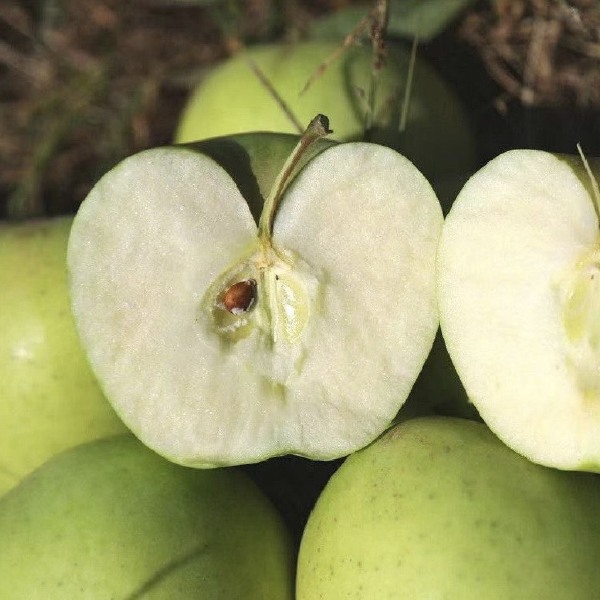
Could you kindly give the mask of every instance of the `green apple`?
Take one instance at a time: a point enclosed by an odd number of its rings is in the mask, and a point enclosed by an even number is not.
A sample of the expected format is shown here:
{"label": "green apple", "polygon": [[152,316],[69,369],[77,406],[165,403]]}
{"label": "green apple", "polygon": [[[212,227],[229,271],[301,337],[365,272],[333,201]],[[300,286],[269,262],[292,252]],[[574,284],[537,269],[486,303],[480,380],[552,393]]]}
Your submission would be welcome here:
{"label": "green apple", "polygon": [[72,217],[0,224],[0,289],[3,293],[0,314],[0,470],[0,494],[13,486],[24,476],[54,454],[72,445],[126,430],[103,396],[88,365],[73,324],[69,303],[65,261],[67,244]]}
{"label": "green apple", "polygon": [[[429,183],[407,159],[387,147],[361,142],[331,145],[305,160],[328,128],[323,117],[317,117],[302,136],[274,180],[257,225],[240,190],[230,175],[200,148],[175,147],[146,150],[127,159],[103,177],[82,204],[73,224],[68,252],[73,312],[90,361],[111,403],[134,433],[158,453],[180,464],[199,467],[257,462],[272,455],[295,454],[321,460],[341,457],[369,443],[388,426],[404,402],[430,350],[439,323],[435,295],[435,255],[443,221],[440,205]],[[247,136],[250,164],[259,165],[272,134]]]}
{"label": "green apple", "polygon": [[0,500],[0,597],[9,600],[58,600],[84,598],[89,600],[150,598],[167,600],[190,599],[291,600],[293,593],[294,552],[288,533],[279,515],[251,480],[238,470],[230,469],[201,471],[175,465],[152,452],[132,436],[124,435],[88,443],[66,451],[46,463]]}
{"label": "green apple", "polygon": [[[597,194],[581,159],[531,150],[513,150],[495,158],[470,179],[458,196],[445,223],[439,249],[438,284],[441,327],[448,351],[469,397],[487,424],[507,445],[535,462],[564,469],[600,470],[600,238]],[[590,164],[600,175],[600,160]]]}
{"label": "green apple", "polygon": [[532,463],[502,444],[483,423],[447,417],[425,417],[403,422],[367,448],[352,455],[330,479],[311,513],[301,542],[297,572],[297,600],[324,598],[329,600],[387,598],[474,600],[541,600],[589,600],[596,597],[600,586],[600,479],[596,474],[563,472]]}
{"label": "green apple", "polygon": [[442,336],[438,329],[432,348],[404,406],[399,415],[402,418],[406,408],[413,407],[413,414],[424,416],[433,414],[460,417],[481,420],[475,407],[470,401],[449,355]]}
{"label": "green apple", "polygon": [[297,133],[297,129],[269,90],[252,69],[250,61],[256,64],[299,121],[304,124],[318,113],[327,113],[333,124],[333,138],[342,141],[364,140],[368,96],[374,89],[373,129],[368,140],[390,146],[407,156],[435,185],[446,185],[456,177],[471,171],[475,160],[474,142],[464,110],[453,92],[424,59],[417,58],[414,68],[414,79],[409,101],[405,131],[400,132],[400,115],[405,101],[406,83],[410,67],[410,51],[396,44],[388,44],[386,65],[378,74],[375,85],[372,80],[372,53],[368,46],[347,48],[305,92],[301,93],[307,81],[319,67],[340,49],[338,42],[299,42],[291,45],[264,45],[252,47],[213,69],[194,90],[183,112],[176,135],[176,141],[185,142],[249,131],[276,131]]}

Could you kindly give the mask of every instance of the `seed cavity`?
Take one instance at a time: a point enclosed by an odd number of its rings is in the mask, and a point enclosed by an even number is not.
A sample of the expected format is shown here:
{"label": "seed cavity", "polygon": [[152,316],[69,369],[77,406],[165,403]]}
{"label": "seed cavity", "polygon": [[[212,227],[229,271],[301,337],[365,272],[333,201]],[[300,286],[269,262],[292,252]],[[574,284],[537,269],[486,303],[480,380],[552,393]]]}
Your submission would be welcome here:
{"label": "seed cavity", "polygon": [[293,343],[298,340],[308,323],[310,301],[305,287],[302,282],[291,274],[276,275],[275,295],[276,325],[282,335],[289,343]]}

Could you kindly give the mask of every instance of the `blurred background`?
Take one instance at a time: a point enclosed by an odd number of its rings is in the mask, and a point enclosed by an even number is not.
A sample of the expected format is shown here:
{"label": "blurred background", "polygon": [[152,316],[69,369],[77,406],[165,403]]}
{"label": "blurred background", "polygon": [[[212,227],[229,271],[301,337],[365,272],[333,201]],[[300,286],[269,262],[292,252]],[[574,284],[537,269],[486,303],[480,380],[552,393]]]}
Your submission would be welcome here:
{"label": "blurred background", "polygon": [[[0,4],[0,218],[72,213],[98,178],[123,157],[144,148],[170,143],[188,94],[215,64],[249,46],[266,42],[291,42],[331,34],[343,39],[377,3],[344,0],[62,0],[3,0]],[[463,101],[475,134],[480,165],[507,148],[526,147],[573,153],[579,141],[587,155],[600,154],[600,4],[594,0],[389,0],[385,36],[410,46],[418,32],[417,55],[426,58]]]}

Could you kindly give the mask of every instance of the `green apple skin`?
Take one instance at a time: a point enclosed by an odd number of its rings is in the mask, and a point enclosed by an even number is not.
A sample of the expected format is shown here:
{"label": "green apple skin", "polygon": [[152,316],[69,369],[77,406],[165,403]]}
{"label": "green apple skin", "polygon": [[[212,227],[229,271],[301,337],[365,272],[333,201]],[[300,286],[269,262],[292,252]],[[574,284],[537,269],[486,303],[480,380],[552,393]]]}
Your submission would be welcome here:
{"label": "green apple skin", "polygon": [[123,435],[84,444],[54,457],[0,500],[0,597],[13,600],[59,600],[81,598],[95,600],[147,598],[173,600],[194,598],[200,600],[291,600],[293,593],[294,552],[286,529],[278,513],[255,485],[240,471],[230,469],[203,471],[176,466],[150,451],[132,436]]}
{"label": "green apple skin", "polygon": [[[285,162],[298,142],[299,136],[295,134],[274,132],[257,134],[252,132],[224,136],[188,143],[188,147],[211,158],[224,169],[234,181],[245,199],[256,222],[258,223],[265,200],[268,196],[275,181]],[[315,141],[306,152],[298,164],[298,170],[324,150],[337,143],[327,138]]]}
{"label": "green apple skin", "polygon": [[0,313],[0,473],[0,494],[13,486],[24,476],[57,452],[82,442],[124,431],[124,427],[104,397],[88,365],[80,344],[71,316],[67,286],[66,251],[72,217],[62,217],[0,225],[0,288],[2,292],[2,309]]}
{"label": "green apple skin", "polygon": [[469,399],[451,359],[440,331],[438,330],[433,346],[413,387],[406,404],[402,408],[399,415],[401,419],[408,415],[403,414],[404,409],[413,407],[412,416],[441,415],[458,417],[476,420],[482,420],[474,405]]}
{"label": "green apple skin", "polygon": [[[472,169],[475,162],[475,146],[466,115],[456,96],[424,60],[417,58],[406,129],[399,133],[399,124],[411,54],[401,46],[389,46],[388,63],[379,73],[376,85],[374,126],[368,141],[390,146],[406,156],[432,181],[436,191],[450,189],[449,196],[454,192],[453,180]],[[332,138],[339,141],[356,141],[364,138],[366,96],[371,86],[371,50],[367,47],[350,47],[301,95],[302,88],[318,67],[339,49],[339,45],[331,42],[304,42],[288,46],[278,45],[255,46],[247,53],[265,75],[302,125],[306,125],[318,112],[328,115],[333,131]],[[275,131],[297,133],[297,129],[250,67],[246,56],[242,53],[216,67],[194,90],[183,112],[175,138],[176,142],[185,142],[250,131]]]}
{"label": "green apple skin", "polygon": [[299,552],[297,579],[297,599],[405,598],[415,600],[438,598],[457,600],[555,599],[586,600],[597,597],[600,586],[600,478],[595,474],[559,471],[533,464],[501,443],[483,423],[447,417],[426,417],[409,420],[395,427],[369,447],[350,456],[329,481],[318,500],[305,529]]}

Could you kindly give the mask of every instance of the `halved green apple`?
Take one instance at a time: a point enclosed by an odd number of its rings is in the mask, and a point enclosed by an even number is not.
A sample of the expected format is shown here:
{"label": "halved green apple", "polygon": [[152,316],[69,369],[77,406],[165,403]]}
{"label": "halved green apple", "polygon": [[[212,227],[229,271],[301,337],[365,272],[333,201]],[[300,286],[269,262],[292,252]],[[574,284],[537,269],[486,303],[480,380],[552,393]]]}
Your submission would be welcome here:
{"label": "halved green apple", "polygon": [[[244,138],[250,168],[266,163],[278,169],[257,225],[235,180],[202,147],[174,147],[148,150],[128,158],[101,179],[79,209],[72,228],[68,255],[74,316],[92,366],[110,402],[131,430],[154,450],[177,463],[199,467],[256,462],[272,455],[295,454],[321,459],[341,457],[369,443],[389,425],[406,398],[430,350],[438,324],[435,290],[435,257],[442,224],[441,207],[429,183],[409,161],[391,149],[363,142],[325,146],[320,139],[328,127],[317,117],[298,142],[287,160],[276,159],[269,146],[281,137],[260,133]],[[235,145],[235,138],[225,138],[222,143]],[[271,151],[271,161],[259,155]]]}
{"label": "halved green apple", "polygon": [[[600,470],[600,240],[597,193],[581,159],[531,150],[513,150],[494,159],[469,180],[457,198],[447,218],[440,243],[438,271],[441,328],[449,352],[468,395],[489,427],[507,444],[535,462],[564,469]],[[589,162],[596,174],[600,173],[600,161]]]}

